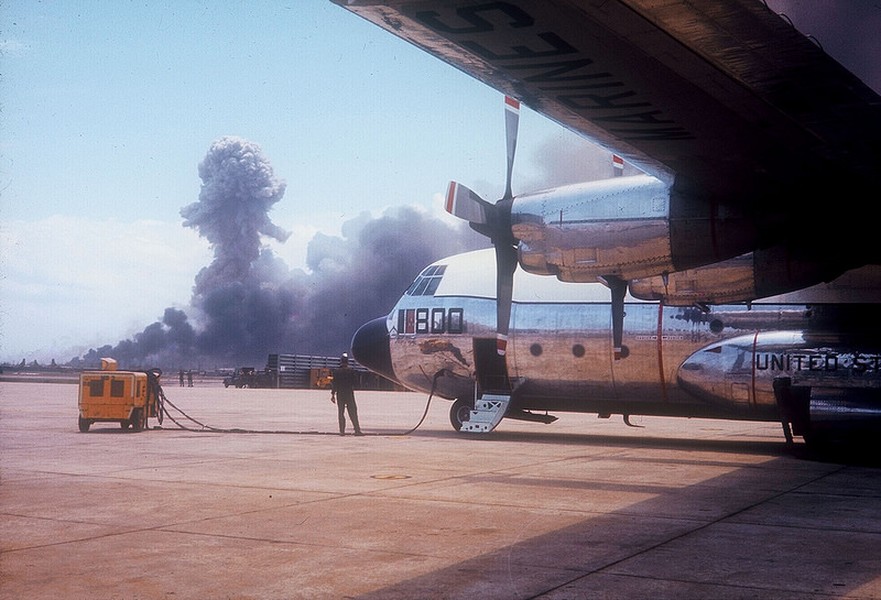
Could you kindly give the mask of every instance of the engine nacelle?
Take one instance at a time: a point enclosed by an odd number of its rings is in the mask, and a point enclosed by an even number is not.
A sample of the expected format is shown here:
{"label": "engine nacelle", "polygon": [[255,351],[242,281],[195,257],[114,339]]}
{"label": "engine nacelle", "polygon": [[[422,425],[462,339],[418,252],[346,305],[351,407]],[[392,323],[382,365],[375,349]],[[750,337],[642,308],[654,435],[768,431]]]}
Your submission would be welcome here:
{"label": "engine nacelle", "polygon": [[873,427],[881,425],[881,356],[873,340],[864,348],[855,348],[835,338],[817,339],[812,335],[796,331],[776,331],[740,336],[708,345],[689,356],[680,366],[677,378],[680,385],[691,394],[717,406],[751,410],[757,415],[779,414],[781,418],[792,423],[794,432],[800,434],[825,428],[838,429],[845,427]]}
{"label": "engine nacelle", "polygon": [[613,275],[626,280],[683,270],[724,260],[752,250],[757,239],[752,221],[703,199],[677,192],[655,178],[641,175],[580,184],[519,196],[514,201],[511,213],[512,233],[519,241],[519,261],[524,269],[535,274],[556,275],[561,281],[574,282],[595,281],[598,276]]}

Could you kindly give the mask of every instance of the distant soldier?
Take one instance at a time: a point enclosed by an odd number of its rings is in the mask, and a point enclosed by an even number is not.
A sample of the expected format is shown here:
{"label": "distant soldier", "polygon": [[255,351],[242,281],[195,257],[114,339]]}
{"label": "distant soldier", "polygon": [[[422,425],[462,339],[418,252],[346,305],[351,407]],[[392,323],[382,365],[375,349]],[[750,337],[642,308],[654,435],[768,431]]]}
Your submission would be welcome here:
{"label": "distant soldier", "polygon": [[355,371],[349,367],[348,354],[344,353],[341,357],[339,368],[333,370],[331,398],[331,402],[337,403],[340,435],[345,435],[346,422],[345,417],[345,411],[347,410],[357,437],[363,435],[360,428],[354,394],[355,376]]}
{"label": "distant soldier", "polygon": [[187,371],[187,377],[188,387],[193,387],[193,373],[191,370]]}
{"label": "distant soldier", "polygon": [[183,369],[180,369],[179,374],[179,383],[180,387],[184,387],[184,374],[185,374]]}

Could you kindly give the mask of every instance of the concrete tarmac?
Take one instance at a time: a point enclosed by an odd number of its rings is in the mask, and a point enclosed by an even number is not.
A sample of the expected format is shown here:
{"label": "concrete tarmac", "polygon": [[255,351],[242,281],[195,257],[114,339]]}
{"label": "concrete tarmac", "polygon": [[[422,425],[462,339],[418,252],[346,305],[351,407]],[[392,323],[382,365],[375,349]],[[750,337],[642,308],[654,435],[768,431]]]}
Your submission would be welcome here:
{"label": "concrete tarmac", "polygon": [[76,384],[0,383],[0,599],[59,599],[532,598],[777,599],[881,598],[881,470],[870,461],[811,460],[800,445],[787,449],[779,425],[701,420],[633,418],[642,429],[588,415],[562,414],[554,425],[504,421],[490,436],[457,435],[448,424],[449,403],[435,398],[421,427],[405,436],[424,413],[427,397],[408,393],[358,392],[357,397],[365,437],[338,436],[335,410],[326,391],[240,390],[215,387],[178,388],[175,382],[164,385],[168,399],[202,424],[221,429],[258,430],[266,433],[185,431],[165,419],[161,428],[134,434],[112,424],[95,424],[89,433],[78,433]]}

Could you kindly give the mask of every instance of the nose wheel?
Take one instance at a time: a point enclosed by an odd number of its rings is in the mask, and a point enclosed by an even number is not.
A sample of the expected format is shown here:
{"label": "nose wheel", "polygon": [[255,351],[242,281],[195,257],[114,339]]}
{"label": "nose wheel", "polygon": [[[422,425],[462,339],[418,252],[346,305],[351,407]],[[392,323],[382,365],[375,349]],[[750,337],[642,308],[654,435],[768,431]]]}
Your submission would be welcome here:
{"label": "nose wheel", "polygon": [[450,411],[450,420],[453,427],[456,431],[460,431],[464,423],[468,422],[474,406],[472,398],[466,399],[460,398],[455,400]]}

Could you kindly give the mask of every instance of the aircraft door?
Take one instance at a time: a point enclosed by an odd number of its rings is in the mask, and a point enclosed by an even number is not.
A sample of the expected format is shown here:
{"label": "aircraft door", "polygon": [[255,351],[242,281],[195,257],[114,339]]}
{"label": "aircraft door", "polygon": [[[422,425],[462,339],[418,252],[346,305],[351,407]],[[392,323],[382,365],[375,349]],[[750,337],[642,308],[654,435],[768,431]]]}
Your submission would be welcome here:
{"label": "aircraft door", "polygon": [[490,393],[500,393],[509,394],[511,389],[505,357],[498,354],[495,338],[473,338],[473,344],[474,360],[479,394]]}

